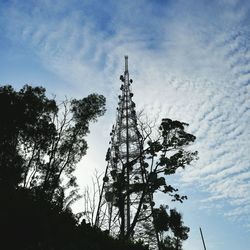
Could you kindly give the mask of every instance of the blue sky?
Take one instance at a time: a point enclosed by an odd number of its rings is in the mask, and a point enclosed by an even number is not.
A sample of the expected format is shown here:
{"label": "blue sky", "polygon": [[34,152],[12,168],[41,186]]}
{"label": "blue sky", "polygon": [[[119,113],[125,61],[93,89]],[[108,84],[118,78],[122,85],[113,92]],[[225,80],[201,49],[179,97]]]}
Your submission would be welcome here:
{"label": "blue sky", "polygon": [[[46,87],[49,95],[56,94],[58,99],[65,97],[82,97],[92,92],[104,94],[107,98],[107,114],[92,126],[88,154],[79,166],[77,173],[79,183],[82,188],[91,181],[91,177],[95,169],[102,171],[105,167],[104,157],[108,145],[110,128],[115,119],[115,109],[120,86],[119,77],[123,70],[123,56],[128,53],[130,73],[134,80],[133,89],[138,110],[143,109],[151,115],[157,117],[167,117],[190,123],[189,130],[197,136],[197,141],[193,147],[199,151],[200,160],[170,180],[184,193],[190,198],[182,205],[172,204],[182,211],[185,223],[191,228],[190,237],[185,244],[185,250],[198,250],[203,248],[198,227],[202,227],[208,249],[248,250],[250,245],[250,167],[249,162],[250,135],[249,131],[250,113],[250,2],[237,0],[165,0],[109,1],[51,0],[1,1],[0,7],[0,84],[13,84],[17,89],[26,84],[41,85]],[[81,210],[82,203],[78,202],[76,209]]]}

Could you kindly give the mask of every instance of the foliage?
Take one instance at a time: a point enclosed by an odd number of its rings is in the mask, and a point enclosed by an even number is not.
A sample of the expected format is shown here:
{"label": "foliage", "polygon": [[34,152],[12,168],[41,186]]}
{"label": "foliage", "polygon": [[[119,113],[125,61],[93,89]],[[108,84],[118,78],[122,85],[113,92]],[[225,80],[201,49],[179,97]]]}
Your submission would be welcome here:
{"label": "foliage", "polygon": [[[102,95],[92,94],[80,100],[66,100],[58,105],[55,100],[46,97],[44,87],[33,87],[26,85],[20,91],[16,91],[10,86],[0,87],[0,114],[2,118],[0,124],[0,194],[1,200],[0,213],[1,249],[40,250],[81,250],[85,249],[92,250],[117,249],[126,250],[146,250],[141,244],[125,243],[112,238],[98,229],[92,227],[84,221],[79,221],[80,215],[71,213],[70,205],[78,196],[73,172],[81,157],[86,154],[87,144],[85,137],[89,132],[89,123],[94,121],[105,112],[105,99]],[[66,198],[64,190],[72,188]],[[67,180],[66,185],[62,181],[62,177]]]}
{"label": "foliage", "polygon": [[[0,136],[1,140],[0,145],[0,184],[6,187],[7,182],[11,189],[20,186],[27,187],[47,199],[55,202],[64,196],[64,189],[71,187],[76,188],[76,179],[72,174],[75,169],[76,165],[86,153],[87,147],[87,143],[85,137],[89,132],[89,123],[94,121],[105,112],[105,99],[102,95],[92,94],[87,97],[80,100],[75,99],[70,101],[66,100],[59,104],[54,100],[46,97],[44,88],[25,85],[20,91],[16,91],[10,86],[4,86],[0,88],[0,113],[3,118],[0,124]],[[64,184],[62,184],[62,177],[64,177]]]}
{"label": "foliage", "polygon": [[7,185],[7,183],[13,187],[17,187],[20,182],[24,180],[25,176],[24,177],[25,169],[29,168],[29,163],[25,164],[25,159],[21,152],[24,148],[30,148],[31,144],[39,144],[42,152],[47,148],[55,130],[54,126],[50,121],[50,113],[58,111],[54,100],[50,100],[45,97],[45,89],[37,87],[33,88],[29,86],[24,86],[24,88],[17,92],[10,86],[4,86],[0,88],[0,113],[2,118],[0,125],[0,174],[1,177],[0,184]]}
{"label": "foliage", "polygon": [[92,227],[84,221],[80,223],[77,216],[72,213],[70,209],[62,210],[60,206],[56,204],[51,204],[50,202],[43,199],[39,199],[32,191],[26,188],[20,188],[12,192],[6,192],[0,191],[1,198],[0,217],[1,222],[0,227],[1,233],[0,237],[1,241],[0,245],[1,249],[12,250],[18,249],[23,250],[104,250],[108,249],[113,250],[119,249],[124,250],[147,250],[140,244],[134,244],[130,242],[125,243],[110,237],[107,233],[103,232],[97,228]]}
{"label": "foliage", "polygon": [[[186,240],[188,237],[189,228],[183,225],[182,217],[180,213],[175,210],[177,209],[170,209],[169,213],[167,210],[167,206],[165,206],[161,205],[159,208],[155,208],[153,212],[154,214],[154,224],[155,228],[159,234],[161,243],[162,245],[162,249],[181,249],[181,241]],[[170,229],[174,236],[175,237],[170,237],[169,235],[165,237],[163,233],[170,231]]]}
{"label": "foliage", "polygon": [[[131,184],[128,190],[127,185],[122,173],[117,175],[116,180],[113,184],[113,195],[115,195],[115,203],[118,207],[121,215],[123,214],[124,202],[128,192],[140,195],[140,199],[138,207],[129,229],[128,229],[124,238],[130,238],[133,234],[136,225],[145,219],[144,225],[147,227],[146,221],[149,216],[144,213],[145,209],[148,204],[146,197],[154,197],[154,194],[159,191],[170,196],[173,201],[183,202],[188,197],[179,194],[177,189],[168,183],[166,177],[176,173],[177,169],[184,168],[197,158],[197,151],[192,151],[188,150],[188,146],[192,144],[195,140],[195,136],[185,131],[188,124],[170,119],[162,119],[158,133],[152,137],[153,127],[145,122],[139,121],[141,145],[142,150],[139,156],[133,159],[122,168],[124,169],[129,168],[132,170],[134,165],[139,161],[141,165],[142,172],[144,177],[144,183],[139,183]],[[158,208],[154,208],[155,202],[150,203],[152,213],[151,216],[156,220],[154,224],[157,234],[161,236],[158,243],[164,245],[170,244],[168,238],[163,238],[164,234],[170,230],[174,235],[172,241],[177,240],[177,246],[179,243],[181,250],[181,241],[187,239],[189,228],[183,226],[181,216],[177,211],[173,209],[168,213],[163,205]],[[146,230],[150,233],[150,230]]]}
{"label": "foliage", "polygon": [[[103,232],[83,222],[79,224],[79,215],[73,215],[69,207],[78,197],[76,179],[73,173],[77,164],[86,153],[87,145],[85,137],[89,132],[89,122],[95,122],[105,111],[105,99],[102,95],[92,94],[80,100],[66,100],[59,104],[53,99],[46,97],[44,88],[25,85],[20,91],[16,91],[10,86],[0,87],[0,114],[2,118],[0,124],[0,185],[1,205],[0,211],[1,229],[4,233],[1,245],[8,244],[4,249],[23,249],[94,249],[144,249],[141,242],[135,245],[128,242],[126,243],[113,239]],[[187,124],[163,118],[160,128],[159,136],[152,140],[149,130],[144,130],[141,134],[141,141],[143,148],[140,156],[128,163],[131,169],[136,161],[140,161],[145,179],[144,184],[131,186],[128,192],[141,194],[138,209],[125,238],[129,239],[137,223],[143,216],[143,210],[146,205],[145,196],[154,196],[155,192],[160,191],[171,196],[173,201],[183,202],[187,197],[179,194],[177,189],[166,182],[165,176],[174,174],[178,168],[184,168],[192,162],[197,156],[197,152],[191,152],[185,148],[195,141],[195,136],[188,133],[184,129]],[[154,225],[161,238],[162,249],[181,249],[181,241],[187,239],[188,228],[183,225],[181,215],[175,210],[167,211],[166,207],[153,208],[154,204],[152,203],[152,214],[155,220]],[[122,176],[117,176],[118,182],[114,184],[117,206],[121,206],[126,195]],[[163,235],[170,230],[173,234],[173,237]],[[65,195],[65,189],[69,190],[69,197]]]}

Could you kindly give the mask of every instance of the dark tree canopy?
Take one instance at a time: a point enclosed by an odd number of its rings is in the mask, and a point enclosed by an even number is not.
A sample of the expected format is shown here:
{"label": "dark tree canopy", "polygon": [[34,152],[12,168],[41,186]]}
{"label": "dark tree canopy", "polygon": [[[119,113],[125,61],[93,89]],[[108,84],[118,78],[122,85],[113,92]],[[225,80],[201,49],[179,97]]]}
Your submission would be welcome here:
{"label": "dark tree canopy", "polygon": [[[140,197],[138,206],[136,209],[135,215],[124,238],[130,238],[133,234],[137,224],[144,221],[144,227],[148,233],[145,238],[146,241],[150,236],[154,229],[159,236],[157,245],[162,244],[162,250],[168,244],[173,244],[181,249],[181,241],[188,239],[189,228],[184,226],[181,216],[175,209],[166,210],[166,206],[155,207],[156,203],[153,201],[154,196],[158,191],[171,197],[171,201],[177,201],[182,202],[188,197],[184,195],[180,195],[179,190],[168,183],[168,176],[176,173],[179,168],[185,169],[193,160],[197,159],[197,151],[193,151],[189,150],[189,146],[195,141],[196,137],[185,130],[188,124],[186,123],[166,118],[162,120],[158,132],[153,137],[153,127],[145,121],[139,120],[140,135],[141,141],[141,150],[140,155],[126,163],[121,162],[121,164],[127,164],[126,167],[132,168],[139,161],[141,165],[142,172],[144,177],[144,182],[130,184],[129,190],[126,189],[127,185],[123,173],[115,174],[115,179],[112,184],[112,192],[107,192],[105,197],[107,201],[113,201],[113,204],[119,208],[120,214],[124,214],[124,204],[127,192],[135,194]],[[148,206],[148,201],[146,197],[151,197],[152,201],[150,205],[152,210],[151,217],[155,220],[153,229],[148,221],[149,215],[146,216],[144,212]],[[106,160],[110,159],[110,152],[108,149]],[[169,235],[170,231],[174,236],[172,239]],[[107,176],[102,180],[106,181]],[[111,170],[111,175],[113,174]]]}
{"label": "dark tree canopy", "polygon": [[[189,228],[183,225],[182,217],[180,213],[175,210],[177,209],[171,209],[167,212],[167,206],[162,205],[158,208],[154,208],[154,224],[157,231],[159,232],[162,244],[162,250],[173,249],[181,249],[181,241],[186,240],[188,237]],[[175,237],[169,237],[171,236],[164,237],[164,233],[171,231],[174,236]]]}
{"label": "dark tree canopy", "polygon": [[4,86],[0,88],[0,116],[1,114],[0,130],[0,185],[8,185],[15,187],[23,181],[25,177],[24,173],[28,167],[28,165],[22,152],[26,148],[31,148],[33,143],[39,145],[41,152],[45,152],[52,140],[53,136],[55,136],[55,126],[51,121],[51,114],[56,113],[58,109],[54,100],[50,100],[45,97],[45,89],[40,87],[33,87],[25,85],[18,93],[10,86]]}
{"label": "dark tree canopy", "polygon": [[[75,169],[76,165],[86,153],[87,147],[87,143],[85,137],[89,132],[89,123],[94,121],[105,112],[105,99],[102,95],[92,94],[87,97],[80,100],[75,99],[70,101],[66,100],[59,104],[53,99],[46,97],[44,88],[25,85],[20,91],[16,91],[10,86],[4,86],[0,88],[0,114],[2,118],[0,125],[0,185],[16,188],[20,186],[26,187],[38,191],[50,200],[56,198],[62,194],[63,188],[76,186],[75,178],[72,174]],[[61,179],[62,175],[68,179],[66,186],[62,186]]]}

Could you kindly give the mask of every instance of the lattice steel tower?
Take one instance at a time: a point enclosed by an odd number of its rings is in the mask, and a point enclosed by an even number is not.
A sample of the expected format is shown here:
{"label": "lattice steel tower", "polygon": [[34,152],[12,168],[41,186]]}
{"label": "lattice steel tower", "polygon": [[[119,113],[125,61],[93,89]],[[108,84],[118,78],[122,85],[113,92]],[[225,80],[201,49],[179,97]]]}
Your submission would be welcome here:
{"label": "lattice steel tower", "polygon": [[107,230],[112,236],[124,239],[135,239],[133,240],[143,239],[146,244],[149,244],[150,249],[157,249],[158,237],[153,225],[153,219],[152,214],[153,206],[152,195],[143,193],[142,188],[147,176],[147,171],[144,163],[143,148],[143,139],[138,129],[137,122],[137,118],[135,108],[135,104],[132,99],[133,95],[131,88],[132,81],[129,77],[128,64],[128,56],[125,56],[125,69],[124,74],[120,76],[121,83],[121,93],[118,104],[116,122],[112,129],[110,145],[106,157],[107,165],[103,181],[100,198],[97,211],[95,225],[103,230]]}

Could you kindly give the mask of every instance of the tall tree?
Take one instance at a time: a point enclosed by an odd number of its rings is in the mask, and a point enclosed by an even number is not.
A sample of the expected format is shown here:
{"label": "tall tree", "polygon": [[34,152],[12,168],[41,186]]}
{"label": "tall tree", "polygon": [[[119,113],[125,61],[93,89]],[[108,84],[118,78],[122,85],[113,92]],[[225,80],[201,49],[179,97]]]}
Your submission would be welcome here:
{"label": "tall tree", "polygon": [[51,121],[50,114],[58,111],[54,100],[50,100],[45,97],[45,88],[37,87],[34,88],[26,85],[18,92],[14,90],[11,86],[4,86],[0,88],[0,113],[1,117],[0,128],[0,165],[1,163],[0,172],[0,185],[3,185],[13,187],[17,187],[25,178],[26,169],[30,167],[29,161],[25,161],[25,155],[21,153],[29,150],[32,144],[39,144],[42,151],[44,152],[48,146],[55,128]]}
{"label": "tall tree", "polygon": [[[99,116],[103,115],[105,111],[105,99],[102,95],[92,94],[85,98],[78,100],[66,100],[59,104],[53,99],[46,97],[44,88],[25,85],[20,91],[16,91],[10,86],[4,86],[0,88],[0,114],[2,118],[0,124],[0,186],[15,188],[22,186],[33,190],[49,200],[60,200],[64,195],[64,188],[71,187],[76,187],[76,183],[75,178],[72,174],[81,158],[86,154],[87,144],[85,137],[89,132],[89,126],[90,122],[95,122]],[[62,175],[66,181],[62,185]]]}
{"label": "tall tree", "polygon": [[[155,208],[155,202],[153,202],[155,193],[159,191],[170,196],[173,201],[183,202],[187,197],[178,193],[178,189],[167,183],[167,176],[175,174],[177,169],[184,168],[197,158],[197,151],[189,151],[188,146],[195,141],[195,136],[185,131],[185,127],[189,125],[182,122],[163,118],[157,134],[153,137],[153,127],[144,122],[139,122],[142,149],[140,155],[126,163],[120,164],[126,164],[126,168],[132,168],[140,160],[144,183],[139,183],[131,184],[128,190],[126,182],[122,173],[117,176],[113,183],[113,193],[115,202],[122,215],[125,206],[124,201],[127,194],[136,194],[140,197],[138,206],[132,221],[125,235],[125,240],[133,237],[136,226],[139,223],[143,224],[149,234],[147,237],[150,237],[151,230],[156,230],[158,236],[171,229],[177,242],[180,247],[176,249],[181,249],[181,241],[187,239],[187,233],[189,229],[183,226],[180,214],[175,210],[170,210],[169,216],[165,210],[165,216],[164,218],[163,207]],[[154,228],[150,228],[148,221],[149,217],[153,217],[154,220],[158,218],[158,222],[162,222],[162,219],[165,219],[165,228],[160,228],[158,223],[154,223]],[[144,211],[147,209],[148,203],[147,197],[151,197],[151,215],[146,215]],[[158,246],[164,245],[168,238],[158,237]]]}

